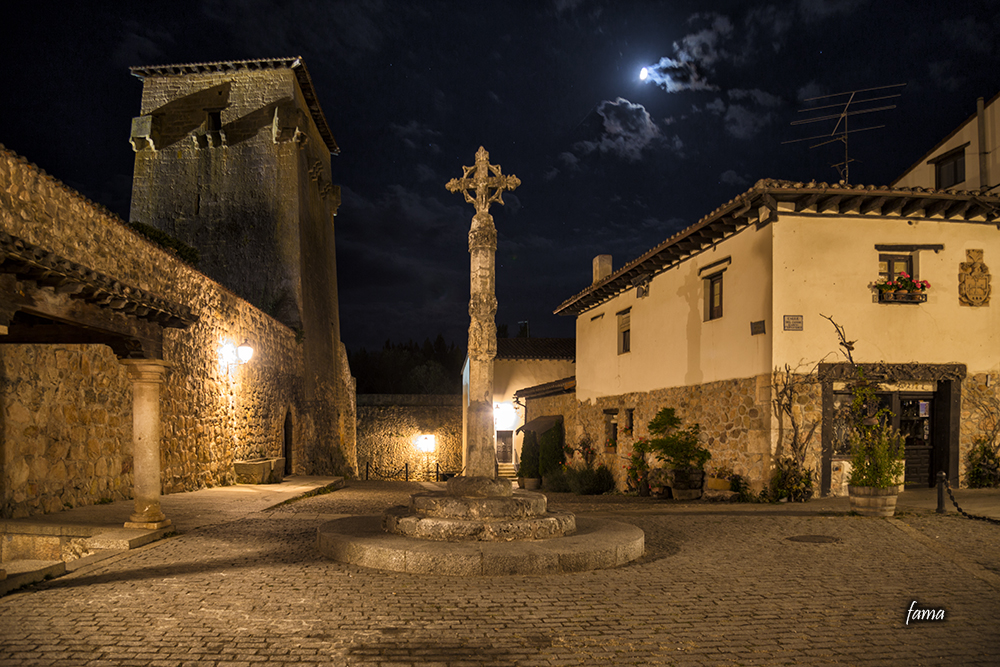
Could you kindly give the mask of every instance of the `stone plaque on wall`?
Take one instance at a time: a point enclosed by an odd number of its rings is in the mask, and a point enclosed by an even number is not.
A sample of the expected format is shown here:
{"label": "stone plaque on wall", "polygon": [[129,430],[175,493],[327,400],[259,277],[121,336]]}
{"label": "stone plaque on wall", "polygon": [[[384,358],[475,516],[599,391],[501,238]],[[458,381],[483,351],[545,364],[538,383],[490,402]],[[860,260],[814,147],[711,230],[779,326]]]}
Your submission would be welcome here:
{"label": "stone plaque on wall", "polygon": [[989,300],[991,289],[991,278],[988,268],[983,262],[983,249],[978,249],[966,249],[967,261],[960,264],[959,283],[959,299],[961,304],[977,307],[989,305]]}

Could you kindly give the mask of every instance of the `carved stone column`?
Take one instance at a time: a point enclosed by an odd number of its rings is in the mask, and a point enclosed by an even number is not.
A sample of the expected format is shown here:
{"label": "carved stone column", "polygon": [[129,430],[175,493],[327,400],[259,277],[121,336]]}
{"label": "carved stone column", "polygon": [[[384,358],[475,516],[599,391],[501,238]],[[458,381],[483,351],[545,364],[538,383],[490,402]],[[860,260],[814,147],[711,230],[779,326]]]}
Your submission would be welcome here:
{"label": "carved stone column", "polygon": [[128,359],[120,362],[125,366],[133,384],[133,482],[135,510],[124,527],[129,528],[157,529],[171,525],[171,521],[165,517],[160,508],[160,444],[161,432],[160,409],[160,388],[170,364],[162,360],[148,359]]}
{"label": "carved stone column", "polygon": [[493,478],[495,474],[494,417],[493,413],[494,363],[497,345],[495,319],[497,304],[495,296],[495,255],[497,234],[492,215],[481,212],[474,215],[469,237],[469,249],[471,258],[470,323],[468,349],[470,368],[467,443],[465,469],[465,476]]}
{"label": "carved stone column", "polygon": [[[476,154],[476,164],[470,167],[463,167],[463,178],[450,180],[445,187],[452,192],[462,192],[466,201],[473,204],[476,210],[469,235],[471,297],[469,306],[470,322],[468,345],[469,365],[469,395],[465,430],[464,477],[494,479],[496,470],[493,407],[494,360],[497,348],[495,318],[497,303],[495,292],[495,254],[498,234],[488,208],[494,203],[503,204],[502,193],[514,189],[521,184],[516,176],[503,174],[499,165],[489,165],[489,153],[481,146]],[[506,490],[501,483],[493,491],[510,493],[508,482]]]}

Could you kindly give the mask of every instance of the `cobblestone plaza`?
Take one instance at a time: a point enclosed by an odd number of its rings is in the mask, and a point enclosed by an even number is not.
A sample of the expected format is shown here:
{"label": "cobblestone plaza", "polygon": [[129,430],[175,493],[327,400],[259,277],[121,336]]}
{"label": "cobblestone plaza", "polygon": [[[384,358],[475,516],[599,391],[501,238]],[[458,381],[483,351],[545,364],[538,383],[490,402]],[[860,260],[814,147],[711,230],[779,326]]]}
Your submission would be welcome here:
{"label": "cobblestone plaza", "polygon": [[[594,498],[550,493],[550,506],[585,516],[611,516],[645,530],[646,554],[636,563],[616,569],[568,575],[458,578],[387,573],[331,562],[315,551],[316,528],[328,519],[351,514],[375,514],[392,505],[404,504],[421,485],[401,482],[349,482],[345,489],[269,508],[220,501],[215,520],[175,536],[86,566],[66,576],[17,591],[0,599],[0,665],[311,665],[450,666],[492,665],[993,664],[1000,662],[1000,526],[985,522],[908,506],[904,493],[896,519],[871,519],[848,515],[845,499],[824,499],[796,506],[674,502],[617,495]],[[945,610],[943,621],[906,619],[915,601],[917,609]]]}

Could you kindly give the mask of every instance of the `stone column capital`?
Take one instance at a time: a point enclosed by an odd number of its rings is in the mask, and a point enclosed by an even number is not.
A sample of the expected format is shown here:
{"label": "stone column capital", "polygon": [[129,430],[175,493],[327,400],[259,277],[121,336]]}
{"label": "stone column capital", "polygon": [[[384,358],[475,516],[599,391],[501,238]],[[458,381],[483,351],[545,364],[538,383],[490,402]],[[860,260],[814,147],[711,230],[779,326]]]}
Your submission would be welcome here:
{"label": "stone column capital", "polygon": [[164,380],[166,372],[172,367],[172,363],[158,359],[124,359],[119,361],[125,368],[133,382],[162,383]]}

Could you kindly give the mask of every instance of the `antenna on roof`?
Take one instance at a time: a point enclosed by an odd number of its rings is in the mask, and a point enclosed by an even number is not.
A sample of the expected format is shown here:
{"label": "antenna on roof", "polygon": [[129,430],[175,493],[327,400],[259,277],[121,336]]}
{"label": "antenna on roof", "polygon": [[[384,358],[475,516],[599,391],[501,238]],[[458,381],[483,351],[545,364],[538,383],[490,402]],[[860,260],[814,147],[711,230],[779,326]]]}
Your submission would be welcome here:
{"label": "antenna on roof", "polygon": [[814,102],[828,99],[830,103],[799,110],[798,113],[808,113],[825,112],[814,117],[793,121],[792,126],[822,122],[835,121],[830,133],[781,142],[787,144],[808,141],[819,141],[808,148],[812,149],[838,141],[844,144],[844,161],[830,165],[837,169],[842,182],[849,183],[849,164],[854,161],[849,155],[849,138],[851,134],[883,128],[885,125],[848,129],[848,119],[859,115],[895,109],[896,104],[873,106],[875,102],[901,97],[901,93],[887,94],[890,90],[903,87],[905,83],[857,90],[808,98],[802,102]]}

